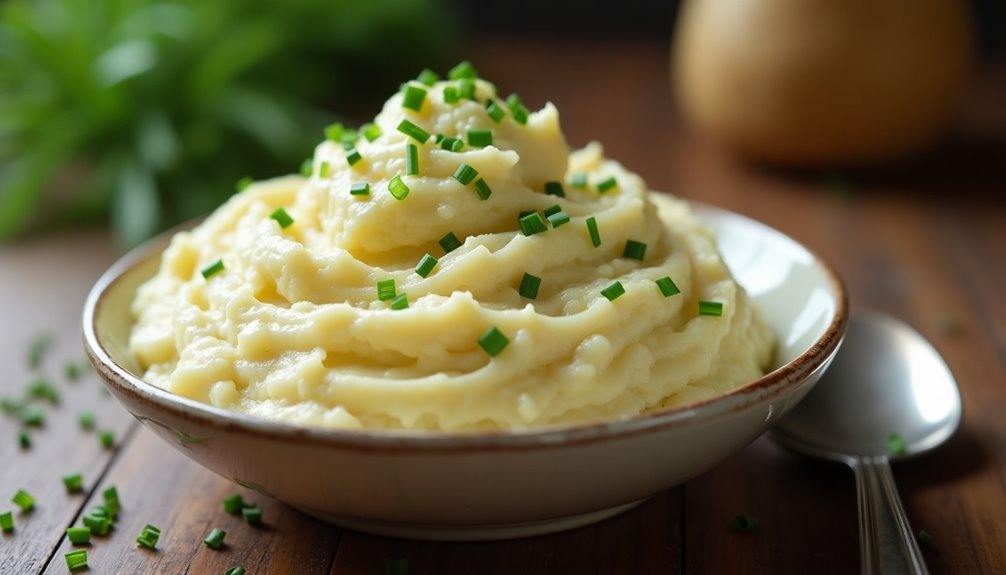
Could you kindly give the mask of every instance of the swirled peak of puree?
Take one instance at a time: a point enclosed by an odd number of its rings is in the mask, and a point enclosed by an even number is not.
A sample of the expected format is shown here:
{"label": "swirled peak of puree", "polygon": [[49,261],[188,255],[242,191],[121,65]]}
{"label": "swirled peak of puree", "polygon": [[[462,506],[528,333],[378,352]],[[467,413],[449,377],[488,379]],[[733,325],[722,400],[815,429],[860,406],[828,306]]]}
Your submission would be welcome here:
{"label": "swirled peak of puree", "polygon": [[[642,179],[606,157],[597,143],[569,152],[554,105],[529,114],[517,100],[500,98],[492,84],[476,78],[432,83],[409,82],[359,134],[334,127],[316,150],[310,174],[256,182],[234,196],[194,229],[178,233],[164,252],[158,273],[141,287],[132,306],[136,320],[129,341],[150,382],[189,398],[263,417],[319,426],[448,430],[522,427],[626,417],[662,406],[684,404],[719,394],[759,377],[769,362],[774,339],[720,258],[712,234],[700,225],[685,202],[648,190]],[[713,302],[721,306],[721,316],[700,314],[700,302]]]}

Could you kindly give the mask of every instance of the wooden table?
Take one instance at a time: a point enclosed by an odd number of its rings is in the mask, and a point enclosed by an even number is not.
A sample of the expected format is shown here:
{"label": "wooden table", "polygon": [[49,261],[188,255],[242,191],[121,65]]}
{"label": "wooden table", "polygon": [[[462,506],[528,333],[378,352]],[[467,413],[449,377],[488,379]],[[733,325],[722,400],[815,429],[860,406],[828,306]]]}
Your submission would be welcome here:
{"label": "wooden table", "polygon": [[[0,573],[66,573],[64,554],[72,549],[63,532],[100,501],[102,490],[117,486],[123,510],[113,533],[86,546],[92,573],[216,574],[241,564],[252,574],[383,574],[385,558],[408,558],[410,574],[684,573],[693,574],[791,573],[846,574],[858,571],[857,523],[853,477],[844,467],[799,459],[763,438],[700,477],[662,493],[619,517],[571,532],[516,541],[460,544],[392,540],[327,526],[205,471],[143,429],[109,398],[93,373],[69,382],[63,365],[83,358],[78,332],[79,310],[89,286],[117,254],[104,232],[83,230],[0,247],[0,396],[16,396],[39,375],[49,378],[62,395],[58,406],[44,406],[46,427],[31,431],[31,448],[18,447],[19,422],[7,415],[0,418],[0,512],[14,507],[9,498],[21,487],[38,499],[33,512],[14,512],[15,531],[0,535]],[[959,380],[965,405],[964,427],[945,447],[920,460],[896,465],[894,471],[912,526],[931,532],[935,544],[923,552],[933,574],[1006,572],[1006,205],[1006,65],[986,67],[962,120],[959,137],[913,165],[869,174],[789,174],[746,167],[688,135],[673,114],[665,42],[581,44],[486,41],[470,53],[481,71],[504,91],[517,90],[532,107],[549,98],[559,106],[571,145],[581,145],[594,138],[604,141],[608,154],[644,176],[652,187],[747,214],[789,234],[831,261],[847,281],[853,305],[881,308],[905,319],[936,344]],[[266,525],[255,528],[223,512],[219,501],[234,492],[262,505]],[[52,335],[52,347],[38,370],[28,368],[29,344],[40,332]],[[146,522],[163,529],[157,552],[137,547],[135,539]],[[762,523],[755,531],[740,534],[729,527],[738,513],[756,514]],[[218,552],[201,543],[214,526],[227,530],[227,546]],[[67,495],[60,477],[83,472],[84,493]],[[96,413],[96,431],[79,430],[76,414],[84,408]],[[99,443],[99,430],[113,431],[117,445],[108,450]]]}

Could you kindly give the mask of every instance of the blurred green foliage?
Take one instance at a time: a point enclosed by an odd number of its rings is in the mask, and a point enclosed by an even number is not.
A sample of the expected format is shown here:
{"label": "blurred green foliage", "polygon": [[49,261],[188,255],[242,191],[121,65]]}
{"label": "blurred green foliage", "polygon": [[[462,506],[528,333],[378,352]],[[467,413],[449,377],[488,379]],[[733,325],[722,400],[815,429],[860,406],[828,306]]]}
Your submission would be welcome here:
{"label": "blurred green foliage", "polygon": [[207,0],[9,0],[0,4],[0,239],[11,239],[30,230],[108,218],[120,242],[129,247],[170,225],[211,210],[234,191],[235,182],[243,176],[266,177],[295,172],[322,137],[322,127],[334,118],[330,110],[364,98],[381,96],[426,66],[442,66],[450,53],[453,27],[435,0],[241,0],[222,2]]}

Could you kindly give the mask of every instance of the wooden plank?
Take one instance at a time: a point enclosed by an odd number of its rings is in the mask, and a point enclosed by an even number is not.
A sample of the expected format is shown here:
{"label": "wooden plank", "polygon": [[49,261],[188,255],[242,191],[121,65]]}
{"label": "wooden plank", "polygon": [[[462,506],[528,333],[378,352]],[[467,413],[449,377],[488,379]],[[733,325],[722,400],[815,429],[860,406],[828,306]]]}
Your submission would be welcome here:
{"label": "wooden plank", "polygon": [[[87,549],[90,568],[94,573],[122,573],[154,575],[220,573],[241,564],[251,573],[296,573],[306,575],[327,573],[340,540],[341,531],[297,512],[278,502],[236,485],[197,465],[142,426],[134,439],[123,451],[86,504],[87,511],[102,503],[101,492],[109,486],[117,487],[122,507],[114,532],[105,537],[95,537],[90,546],[76,547],[64,539],[45,574],[66,574],[64,554],[76,548]],[[228,515],[222,508],[222,499],[239,492],[245,500],[257,504],[262,509],[264,525],[249,525],[239,516]],[[156,551],[137,546],[136,538],[147,523],[160,527],[162,531]],[[224,548],[215,551],[202,543],[213,527],[227,531]]]}
{"label": "wooden plank", "polygon": [[682,493],[679,487],[660,494],[635,509],[600,523],[564,533],[507,541],[454,543],[407,541],[350,532],[346,532],[331,573],[341,575],[362,575],[382,572],[385,559],[404,559],[408,561],[409,575],[448,575],[478,573],[482,575],[547,575],[559,573],[630,573],[643,575],[681,573],[680,518]]}
{"label": "wooden plank", "polygon": [[[117,255],[107,234],[76,232],[27,241],[19,245],[0,248],[0,365],[4,365],[4,377],[0,379],[0,397],[22,397],[28,384],[43,377],[60,393],[58,406],[42,400],[33,402],[45,413],[45,427],[30,430],[32,447],[24,450],[17,445],[21,422],[10,415],[0,416],[0,499],[0,512],[16,508],[10,501],[16,490],[24,489],[36,498],[36,508],[28,513],[14,511],[15,530],[0,536],[0,573],[40,573],[88,495],[115,454],[101,446],[97,431],[109,429],[120,442],[134,422],[107,393],[89,367],[83,366],[84,356],[79,337],[82,303],[92,283]],[[37,369],[30,368],[27,357],[31,342],[43,332],[51,338],[51,346]],[[83,474],[85,494],[68,494],[60,478],[71,473]],[[78,412],[86,410],[95,414],[96,431],[82,431],[78,424]],[[70,380],[63,371],[70,361],[83,365],[79,380]]]}

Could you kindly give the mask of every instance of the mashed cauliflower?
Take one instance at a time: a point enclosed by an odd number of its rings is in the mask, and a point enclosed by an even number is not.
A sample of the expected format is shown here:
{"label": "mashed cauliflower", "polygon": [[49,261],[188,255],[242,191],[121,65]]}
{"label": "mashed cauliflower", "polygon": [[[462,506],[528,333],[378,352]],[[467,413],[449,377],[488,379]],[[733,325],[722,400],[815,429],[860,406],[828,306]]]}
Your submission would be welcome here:
{"label": "mashed cauliflower", "polygon": [[[516,428],[627,417],[662,406],[679,405],[718,395],[761,376],[770,359],[774,339],[718,255],[714,239],[680,199],[649,192],[642,179],[604,156],[598,143],[570,153],[552,104],[525,116],[523,106],[500,99],[491,83],[478,80],[409,83],[387,102],[371,128],[358,134],[334,128],[316,150],[310,175],[257,182],[235,196],[194,229],[177,234],[164,252],[158,273],[140,288],[132,307],[136,319],[129,344],[154,385],[213,405],[271,419],[326,427],[448,430]],[[699,301],[722,303],[722,316],[699,315]],[[462,96],[474,84],[474,100]]]}

